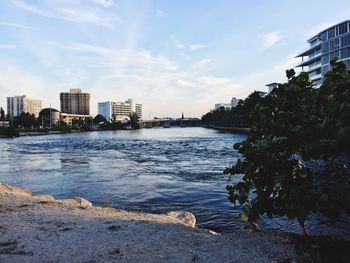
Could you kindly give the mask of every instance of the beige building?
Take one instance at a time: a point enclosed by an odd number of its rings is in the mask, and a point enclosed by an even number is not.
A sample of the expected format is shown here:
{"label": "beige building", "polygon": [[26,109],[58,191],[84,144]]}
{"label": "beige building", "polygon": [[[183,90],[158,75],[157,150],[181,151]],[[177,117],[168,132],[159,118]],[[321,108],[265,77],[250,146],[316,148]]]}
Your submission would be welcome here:
{"label": "beige building", "polygon": [[87,122],[91,121],[92,117],[93,116],[87,115],[70,114],[64,113],[60,113],[59,116],[60,121],[64,121],[68,126],[72,126],[73,122],[73,120],[81,120],[85,122]]}
{"label": "beige building", "polygon": [[60,104],[61,112],[64,113],[76,115],[90,115],[90,94],[88,93],[83,93],[82,94],[81,89],[70,89],[70,92],[60,93]]}
{"label": "beige building", "polygon": [[42,102],[41,100],[31,99],[27,98],[25,94],[21,96],[7,97],[7,115],[11,118],[19,115],[23,112],[33,114],[37,117],[38,117],[40,112],[42,109]]}

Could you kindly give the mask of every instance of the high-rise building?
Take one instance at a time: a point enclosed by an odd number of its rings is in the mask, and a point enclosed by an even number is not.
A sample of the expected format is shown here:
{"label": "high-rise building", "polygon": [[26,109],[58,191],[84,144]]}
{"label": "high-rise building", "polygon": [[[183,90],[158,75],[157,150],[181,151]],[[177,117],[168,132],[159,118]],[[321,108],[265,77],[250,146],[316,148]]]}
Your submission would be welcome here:
{"label": "high-rise building", "polygon": [[139,119],[143,118],[142,117],[142,104],[134,103],[133,99],[128,99],[127,101],[123,102],[111,102],[113,101],[99,102],[98,105],[98,114],[99,114],[105,117],[108,121],[113,120],[122,120],[128,118],[131,113],[134,112],[138,115]]}
{"label": "high-rise building", "polygon": [[232,97],[231,102],[231,108],[233,108],[237,106],[240,101],[240,100],[235,97]]}
{"label": "high-rise building", "polygon": [[31,99],[28,98],[24,95],[21,96],[7,97],[7,115],[11,118],[19,115],[23,112],[33,114],[37,117],[38,117],[40,112],[42,109],[42,102],[41,100]]}
{"label": "high-rise building", "polygon": [[214,109],[217,110],[221,108],[225,108],[223,109],[227,110],[231,109],[231,103],[218,103],[214,105]]}
{"label": "high-rise building", "polygon": [[112,117],[113,110],[113,106],[114,102],[108,101],[104,102],[99,102],[98,105],[98,114],[102,115],[107,121],[111,121],[113,116]]}
{"label": "high-rise building", "polygon": [[142,104],[140,104],[136,103],[135,106],[135,112],[140,120],[142,117]]}
{"label": "high-rise building", "polygon": [[317,87],[322,84],[325,74],[331,69],[330,64],[331,60],[336,57],[344,62],[348,69],[350,68],[350,20],[347,20],[324,30],[312,37],[307,41],[310,46],[296,57],[302,57],[302,62],[296,67],[301,67],[304,71],[308,72],[310,78]]}
{"label": "high-rise building", "polygon": [[60,104],[61,112],[64,113],[80,115],[90,115],[90,94],[88,93],[83,93],[82,94],[81,89],[70,89],[70,92],[60,93]]}

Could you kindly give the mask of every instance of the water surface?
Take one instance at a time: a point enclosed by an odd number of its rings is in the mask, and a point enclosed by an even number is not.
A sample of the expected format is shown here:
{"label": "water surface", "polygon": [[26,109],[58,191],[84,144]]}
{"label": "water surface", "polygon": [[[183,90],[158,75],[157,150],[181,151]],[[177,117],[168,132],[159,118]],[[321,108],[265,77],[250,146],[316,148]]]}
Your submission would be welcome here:
{"label": "water surface", "polygon": [[[96,205],[107,205],[131,211],[140,211],[156,213],[164,213],[174,210],[185,210],[193,212],[197,216],[198,226],[223,232],[241,228],[243,224],[238,217],[242,207],[232,205],[227,199],[226,186],[229,182],[227,176],[223,174],[224,168],[236,162],[240,155],[233,149],[232,145],[245,139],[244,135],[218,133],[214,130],[202,128],[159,128],[133,131],[110,131],[57,135],[22,137],[14,139],[0,139],[0,181],[28,188],[38,194],[51,194],[57,198],[82,197],[91,201]],[[259,223],[265,228],[300,232],[298,225],[288,220],[275,219],[271,220],[263,220]]]}

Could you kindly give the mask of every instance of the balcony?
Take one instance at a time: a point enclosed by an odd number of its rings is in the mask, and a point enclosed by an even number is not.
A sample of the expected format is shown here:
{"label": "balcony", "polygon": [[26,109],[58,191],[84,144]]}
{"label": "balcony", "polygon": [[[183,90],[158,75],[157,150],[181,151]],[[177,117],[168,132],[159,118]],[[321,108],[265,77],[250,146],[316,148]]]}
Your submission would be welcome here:
{"label": "balcony", "polygon": [[316,74],[318,75],[314,75],[309,77],[310,79],[310,80],[314,81],[320,79],[321,79],[322,75],[320,74]]}
{"label": "balcony", "polygon": [[321,63],[319,62],[320,63],[310,65],[308,68],[308,72],[310,72],[316,69],[320,69],[321,67]]}

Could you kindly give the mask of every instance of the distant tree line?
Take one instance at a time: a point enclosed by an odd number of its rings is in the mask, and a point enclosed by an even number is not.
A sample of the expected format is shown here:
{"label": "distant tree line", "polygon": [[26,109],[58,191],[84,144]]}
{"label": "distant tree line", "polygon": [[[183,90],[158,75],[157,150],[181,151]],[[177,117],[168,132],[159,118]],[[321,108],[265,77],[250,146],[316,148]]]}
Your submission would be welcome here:
{"label": "distant tree line", "polygon": [[209,125],[221,127],[241,127],[246,128],[250,127],[252,123],[251,114],[257,104],[258,104],[262,101],[264,96],[266,93],[258,91],[254,91],[256,92],[251,93],[247,98],[239,102],[237,106],[227,110],[223,107],[216,110],[213,110],[202,116],[202,123],[205,125]]}

